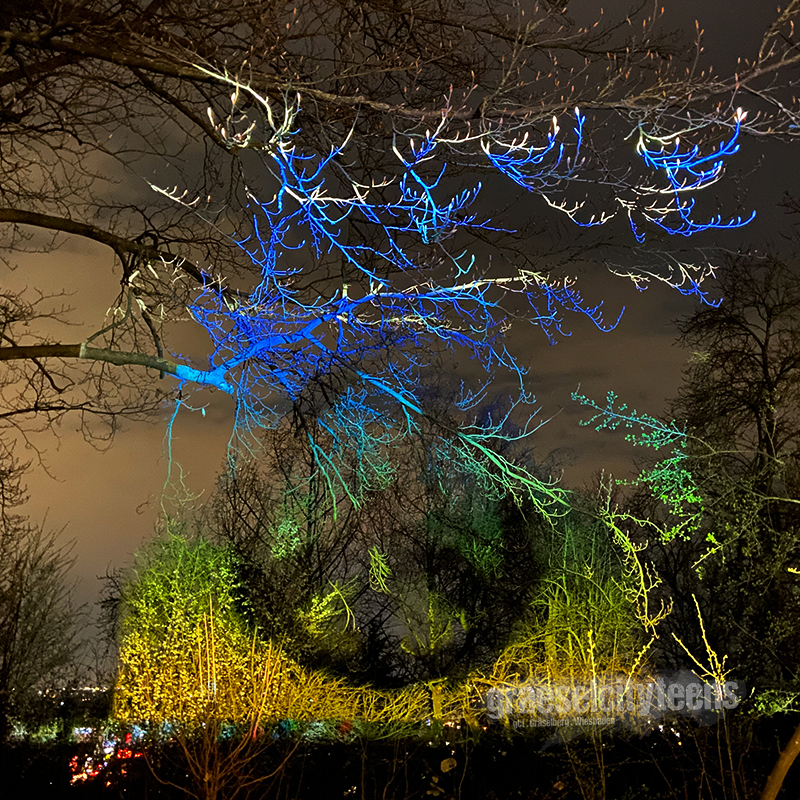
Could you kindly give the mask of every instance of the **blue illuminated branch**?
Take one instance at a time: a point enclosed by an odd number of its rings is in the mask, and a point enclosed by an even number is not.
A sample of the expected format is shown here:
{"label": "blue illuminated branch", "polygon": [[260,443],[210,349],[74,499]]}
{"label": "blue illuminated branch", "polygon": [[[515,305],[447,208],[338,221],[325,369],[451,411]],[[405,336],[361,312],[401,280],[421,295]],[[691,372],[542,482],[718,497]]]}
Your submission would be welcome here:
{"label": "blue illuminated branch", "polygon": [[574,113],[576,123],[573,129],[576,137],[573,155],[565,157],[565,143],[556,141],[560,130],[557,117],[553,117],[545,145],[538,147],[530,141],[530,134],[526,133],[520,138],[505,143],[496,133],[485,133],[481,141],[481,148],[495,169],[528,191],[539,195],[552,207],[564,213],[574,222],[582,227],[592,227],[604,224],[614,217],[614,213],[606,210],[593,214],[587,219],[581,219],[579,213],[585,205],[585,201],[571,203],[555,199],[556,194],[563,191],[567,183],[575,178],[577,169],[585,163],[580,154],[583,143],[585,116],[576,107]]}
{"label": "blue illuminated branch", "polygon": [[[435,154],[443,125],[416,144],[412,139],[408,157],[395,148],[402,170],[393,199],[377,193],[391,182],[369,187],[352,182],[349,194],[329,195],[323,173],[342,147],[318,157],[298,152],[290,139],[274,142],[268,156],[279,188],[271,202],[254,201],[253,234],[236,241],[261,273],[261,282],[231,308],[222,287],[209,284],[190,308],[193,317],[208,331],[214,346],[212,370],[228,373],[236,370],[238,391],[251,399],[242,407],[250,427],[262,412],[269,417],[272,392],[291,399],[300,396],[314,376],[381,356],[391,343],[396,360],[391,365],[392,382],[384,381],[387,368],[377,374],[381,386],[418,383],[421,354],[441,345],[464,348],[487,370],[503,366],[519,376],[524,372],[496,341],[506,321],[501,302],[510,292],[525,296],[534,312],[530,321],[540,325],[550,339],[564,331],[561,311],[585,314],[603,331],[614,326],[603,323],[600,304],[588,307],[570,283],[552,281],[539,274],[522,271],[509,277],[493,278],[476,275],[474,256],[445,250],[441,243],[461,229],[489,228],[468,211],[480,187],[439,202],[444,167],[426,179],[419,168]],[[344,282],[331,296],[308,299],[295,283],[301,269],[280,267],[284,253],[309,246],[318,260],[334,253],[368,281]],[[370,226],[377,235],[370,244],[349,239],[349,226],[356,221]],[[450,269],[435,279],[419,280],[438,263]],[[434,250],[416,251],[404,241],[410,234]],[[410,280],[398,280],[406,272]]]}
{"label": "blue illuminated branch", "polygon": [[653,187],[642,194],[650,199],[634,203],[622,203],[627,209],[631,228],[638,241],[644,241],[644,233],[639,230],[631,213],[635,208],[648,220],[672,235],[690,236],[701,231],[712,229],[726,229],[742,227],[755,219],[755,210],[746,219],[739,216],[724,221],[719,214],[704,222],[695,222],[692,218],[695,202],[693,196],[684,200],[684,195],[704,189],[716,183],[723,176],[725,159],[739,151],[738,139],[746,113],[739,107],[734,116],[734,129],[730,137],[709,152],[704,154],[697,145],[683,151],[680,135],[659,137],[647,134],[640,125],[636,150],[646,165],[666,178],[667,186],[657,190]]}
{"label": "blue illuminated branch", "polygon": [[[258,270],[259,280],[247,293],[232,294],[222,281],[208,281],[188,310],[209,335],[213,348],[208,371],[236,388],[238,438],[249,443],[263,427],[279,424],[283,402],[310,402],[325,443],[309,435],[309,446],[328,485],[349,492],[355,501],[362,488],[383,484],[391,471],[387,454],[398,439],[417,434],[422,420],[431,418],[416,398],[426,370],[441,347],[463,350],[490,376],[500,368],[515,376],[520,391],[511,408],[532,402],[523,388],[524,369],[501,343],[507,321],[504,300],[514,293],[529,303],[529,321],[540,326],[552,342],[558,334],[569,335],[562,318],[565,311],[585,315],[602,331],[615,327],[602,321],[601,304],[587,305],[574,285],[523,269],[499,278],[479,273],[473,254],[448,244],[463,230],[494,230],[470,211],[481,186],[447,196],[444,167],[428,168],[440,145],[438,138],[446,128],[447,120],[403,151],[395,142],[400,174],[379,184],[364,185],[348,177],[337,161],[347,143],[324,154],[304,153],[295,145],[288,122],[263,155],[275,182],[275,196],[267,202],[251,196],[252,232],[234,240]],[[487,494],[524,489],[544,508],[542,497],[560,499],[560,493],[499,453],[510,441],[504,423],[479,425],[464,419],[459,426],[439,419],[442,439],[454,459],[476,474]],[[330,290],[309,292],[303,280],[310,271],[323,269],[332,262],[341,278],[318,276]],[[476,404],[479,396],[466,391],[456,406],[463,413]],[[320,388],[326,399],[322,404],[307,399]],[[368,231],[367,237],[353,236],[354,230]]]}
{"label": "blue illuminated branch", "polygon": [[[643,183],[632,186],[614,199],[627,215],[631,230],[639,243],[644,242],[645,234],[635,221],[636,214],[672,235],[688,236],[710,229],[726,229],[742,227],[754,219],[755,211],[745,218],[739,216],[725,220],[719,214],[701,223],[692,219],[696,199],[686,196],[713,185],[723,176],[725,160],[739,151],[738,138],[746,113],[737,108],[732,135],[705,154],[697,145],[683,151],[679,134],[661,137],[646,133],[640,124],[636,150],[647,168],[665,179],[665,185]],[[605,224],[616,216],[616,210],[604,208],[589,215],[583,211],[588,202],[559,199],[569,182],[577,179],[576,170],[586,162],[580,155],[584,137],[585,116],[576,108],[574,155],[565,158],[565,144],[556,140],[560,131],[557,118],[553,116],[552,125],[542,146],[534,145],[527,134],[510,142],[503,142],[497,133],[485,133],[480,145],[494,168],[528,191],[540,195],[551,207],[560,211],[581,227],[592,227]]]}
{"label": "blue illuminated branch", "polygon": [[[557,141],[560,130],[557,117],[553,117],[546,143],[539,148],[530,142],[528,133],[524,134],[521,139],[514,139],[509,143],[499,142],[497,137],[486,135],[481,142],[481,148],[488,158],[493,167],[523,188],[540,193],[560,187],[564,181],[572,177],[579,163],[580,151],[582,145],[585,117],[577,107],[574,111],[576,122],[574,130],[576,135],[575,154],[564,159],[564,144]],[[493,146],[502,148],[502,152],[493,152]]]}
{"label": "blue illuminated branch", "polygon": [[[698,264],[687,260],[685,254],[678,252],[662,251],[650,249],[648,261],[656,262],[650,265],[640,263],[634,268],[628,265],[617,264],[606,260],[606,266],[613,274],[630,279],[639,291],[643,291],[648,287],[651,280],[656,280],[676,290],[686,296],[695,296],[703,303],[712,307],[718,307],[722,301],[721,298],[713,299],[703,285],[706,278],[715,278],[715,268],[708,260],[702,261]],[[696,258],[699,253],[696,252],[691,255]]]}
{"label": "blue illuminated branch", "polygon": [[[538,506],[562,498],[558,491],[500,454],[518,435],[508,435],[508,419],[480,424],[464,415],[478,403],[498,371],[504,370],[519,386],[510,408],[532,403],[524,388],[525,368],[504,345],[510,297],[524,301],[526,320],[542,329],[550,341],[569,333],[564,324],[565,313],[582,314],[604,332],[617,324],[603,321],[601,304],[588,304],[569,280],[557,281],[544,274],[518,269],[504,275],[482,270],[465,244],[465,234],[499,230],[472,211],[482,186],[452,189],[446,170],[447,155],[478,143],[495,169],[545,199],[565,181],[572,180],[579,164],[585,119],[576,108],[575,153],[568,156],[555,119],[544,143],[535,147],[527,136],[503,145],[495,131],[452,135],[446,110],[435,128],[413,138],[395,137],[396,173],[369,183],[349,163],[348,139],[324,153],[300,147],[295,126],[300,100],[276,113],[268,99],[228,76],[221,76],[263,108],[266,121],[263,132],[233,108],[230,118],[216,125],[221,138],[233,147],[259,149],[272,183],[272,199],[250,195],[250,229],[233,240],[256,269],[254,285],[235,292],[220,279],[208,279],[187,309],[208,334],[212,347],[207,370],[187,371],[184,380],[214,385],[236,396],[236,435],[242,445],[252,446],[264,428],[278,425],[288,409],[314,417],[316,427],[304,426],[318,469],[332,490],[342,487],[356,501],[365,488],[385,485],[391,470],[388,453],[399,440],[419,433],[422,421],[435,424],[451,457],[473,473],[487,493],[524,489]],[[484,376],[481,389],[462,393],[452,418],[432,417],[419,400],[425,375],[443,348],[463,353]],[[684,159],[676,144],[665,161],[653,156],[653,167],[681,180],[691,174],[698,189],[718,174],[717,161],[735,151],[735,136],[710,158],[698,153]],[[173,193],[163,192],[188,206],[196,206]],[[692,281],[682,291],[699,291]]]}
{"label": "blue illuminated branch", "polygon": [[[740,146],[737,141],[741,127],[741,123],[746,117],[746,113],[740,107],[734,115],[735,127],[730,139],[722,142],[708,154],[703,155],[697,145],[686,151],[681,151],[680,136],[664,137],[648,136],[640,126],[640,135],[636,149],[647,165],[657,170],[663,170],[667,176],[673,192],[684,192],[705,187],[717,181],[723,174],[723,157],[737,153]],[[648,142],[656,142],[658,150],[652,149],[648,146]],[[671,139],[672,151],[668,150]]]}

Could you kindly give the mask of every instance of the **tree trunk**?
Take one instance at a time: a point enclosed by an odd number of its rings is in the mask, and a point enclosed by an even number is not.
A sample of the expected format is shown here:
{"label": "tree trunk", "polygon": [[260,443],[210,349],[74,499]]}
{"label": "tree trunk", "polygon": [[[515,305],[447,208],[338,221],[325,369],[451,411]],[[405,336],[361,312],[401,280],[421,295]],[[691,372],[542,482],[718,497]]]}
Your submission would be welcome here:
{"label": "tree trunk", "polygon": [[767,780],[765,787],[760,797],[760,800],[775,800],[783,784],[786,774],[800,751],[800,725],[797,726],[791,739],[781,752],[777,761]]}

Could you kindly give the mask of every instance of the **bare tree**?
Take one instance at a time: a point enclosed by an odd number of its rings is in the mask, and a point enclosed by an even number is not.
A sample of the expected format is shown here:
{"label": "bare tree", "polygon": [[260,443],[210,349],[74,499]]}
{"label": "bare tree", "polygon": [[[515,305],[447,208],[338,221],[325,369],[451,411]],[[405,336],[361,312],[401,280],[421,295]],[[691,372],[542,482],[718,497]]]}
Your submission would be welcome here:
{"label": "bare tree", "polygon": [[[719,278],[726,301],[717,309],[700,310],[679,322],[683,343],[695,349],[674,409],[696,439],[691,449],[693,474],[707,500],[707,530],[720,555],[706,560],[702,583],[686,578],[694,573],[676,570],[667,578],[675,591],[677,615],[685,615],[688,590],[700,592],[710,617],[728,620],[711,626],[710,632],[759,691],[794,692],[798,681],[798,651],[795,631],[799,614],[797,561],[800,556],[800,527],[798,515],[798,453],[800,449],[800,349],[798,345],[800,285],[792,257],[740,255],[731,259]],[[783,748],[760,796],[764,800],[775,798],[800,748],[800,726]],[[698,542],[680,548],[672,554],[697,556]]]}
{"label": "bare tree", "polygon": [[797,341],[800,324],[800,285],[790,262],[771,255],[760,257],[744,255],[731,258],[718,280],[724,301],[719,308],[703,308],[679,322],[682,344],[694,350],[684,384],[672,411],[710,445],[726,450],[731,469],[738,462],[738,471],[760,476],[765,487],[790,467],[800,443],[800,418],[797,411],[800,398],[800,346]]}
{"label": "bare tree", "polygon": [[59,677],[63,678],[77,651],[78,610],[72,604],[72,589],[68,575],[72,562],[68,545],[61,544],[57,533],[48,533],[40,526],[33,525],[15,511],[25,498],[20,482],[23,470],[10,451],[3,452],[3,469],[0,475],[0,607],[0,745],[7,739],[12,719],[24,712],[34,689],[53,689],[53,682]]}

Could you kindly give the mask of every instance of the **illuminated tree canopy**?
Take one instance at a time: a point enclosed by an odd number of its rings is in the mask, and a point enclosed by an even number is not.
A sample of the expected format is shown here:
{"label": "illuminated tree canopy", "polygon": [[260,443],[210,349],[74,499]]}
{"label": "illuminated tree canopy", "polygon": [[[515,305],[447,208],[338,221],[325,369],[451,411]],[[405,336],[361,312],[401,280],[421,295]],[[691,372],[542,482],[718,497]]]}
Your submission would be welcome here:
{"label": "illuminated tree canopy", "polygon": [[[584,314],[601,330],[610,331],[617,322],[603,320],[601,304],[588,304],[571,281],[526,269],[496,268],[465,245],[469,234],[504,231],[474,210],[482,188],[480,182],[453,194],[446,181],[450,162],[480,170],[476,155],[486,156],[490,166],[586,228],[608,223],[616,212],[587,213],[586,203],[564,199],[580,172],[585,117],[575,108],[572,139],[562,137],[557,117],[544,135],[490,126],[455,126],[445,105],[436,127],[419,137],[396,131],[392,147],[398,171],[379,180],[361,180],[361,165],[351,159],[347,140],[323,153],[295,143],[301,110],[300,97],[276,111],[271,101],[231,75],[213,75],[233,85],[230,115],[220,122],[211,108],[207,115],[222,139],[235,149],[259,151],[273,197],[266,202],[248,187],[249,233],[234,232],[231,239],[251,263],[258,278],[253,285],[234,289],[224,275],[203,273],[203,283],[187,305],[188,313],[209,335],[213,348],[207,368],[91,346],[91,339],[76,346],[79,358],[152,367],[175,376],[184,385],[211,386],[236,398],[235,438],[253,445],[260,429],[278,425],[290,406],[301,419],[313,416],[325,438],[324,446],[303,424],[323,474],[351,494],[381,483],[389,471],[388,448],[399,438],[417,433],[422,419],[430,416],[417,395],[425,371],[434,365],[441,350],[463,351],[485,376],[476,385],[464,381],[453,418],[437,420],[445,448],[496,493],[522,488],[557,499],[552,489],[501,455],[503,443],[524,438],[532,431],[532,421],[514,431],[508,425],[512,410],[534,401],[524,386],[525,369],[505,346],[502,337],[509,324],[509,297],[519,297],[529,310],[517,314],[541,329],[551,342],[567,332],[564,314]],[[636,151],[652,174],[647,183],[629,185],[632,201],[617,198],[638,242],[645,239],[640,225],[647,221],[671,234],[687,236],[702,229],[739,227],[753,218],[693,220],[694,193],[721,179],[725,158],[735,152],[744,112],[737,108],[729,137],[715,146],[683,148],[679,135],[658,138],[641,133]],[[136,296],[145,270],[159,280],[173,265],[146,257],[141,267],[128,275],[122,317],[97,335],[124,325],[137,310],[153,316],[162,311]],[[469,417],[485,399],[490,383],[500,369],[510,373],[519,388],[505,412],[494,418]],[[683,293],[701,295],[702,268],[659,276]],[[349,457],[361,464],[359,487],[345,484],[339,464]],[[154,188],[190,208],[201,204],[183,192]],[[25,347],[6,347],[3,359],[25,356]],[[246,96],[258,114],[237,111]],[[36,348],[35,356],[48,356],[47,346]]]}
{"label": "illuminated tree canopy", "polygon": [[[122,269],[121,290],[104,321],[83,342],[60,341],[28,329],[48,303],[9,293],[4,297],[0,361],[6,362],[11,426],[37,416],[50,423],[68,413],[109,417],[156,409],[167,394],[150,379],[157,373],[176,377],[177,408],[206,404],[190,397],[191,387],[210,387],[231,396],[236,408],[231,447],[253,449],[263,429],[286,424],[307,440],[329,487],[344,489],[352,498],[387,481],[391,445],[431,424],[438,434],[442,454],[475,475],[489,494],[524,491],[542,508],[559,493],[513,462],[508,446],[536,429],[525,368],[506,340],[511,323],[527,321],[553,342],[570,332],[569,315],[584,316],[605,332],[617,323],[546,258],[532,259],[524,236],[496,207],[525,197],[527,216],[595,229],[606,227],[627,254],[619,264],[600,256],[613,272],[630,277],[641,290],[656,279],[701,300],[714,266],[682,246],[693,233],[744,226],[756,213],[714,193],[746,133],[796,135],[778,80],[798,60],[791,47],[793,2],[765,34],[758,60],[727,82],[681,64],[675,44],[655,33],[661,16],[634,15],[642,33],[603,18],[586,28],[555,8],[492,7],[468,13],[458,4],[415,4],[408,19],[380,9],[310,3],[291,10],[234,4],[228,11],[197,1],[191,23],[163,4],[97,5],[96,16],[41,17],[18,9],[1,18],[4,40],[23,62],[27,88],[9,63],[10,109],[17,145],[0,214],[16,246],[30,227],[93,239],[111,248]],[[142,178],[146,159],[156,157],[149,200],[105,202],[97,190],[101,177],[90,159],[100,153]],[[171,323],[188,315],[211,340],[207,359],[181,357],[166,345]],[[426,386],[446,357],[455,359],[464,380],[447,411],[426,401]],[[759,88],[761,79],[772,82],[752,95],[751,116],[737,106],[740,86]],[[485,412],[485,402],[500,390],[508,397],[501,411]],[[344,478],[344,464],[357,464],[356,479]],[[72,110],[68,122],[58,115],[59,102]]]}
{"label": "illuminated tree canopy", "polygon": [[[321,468],[334,482],[344,453],[361,463],[362,487],[379,486],[390,468],[387,453],[394,440],[418,432],[421,419],[432,416],[417,396],[425,374],[443,349],[464,352],[483,374],[476,387],[465,382],[454,406],[462,419],[436,420],[449,455],[481,477],[485,488],[499,493],[521,487],[555,496],[549,488],[501,455],[503,443],[527,436],[533,424],[511,433],[508,423],[513,409],[532,402],[523,382],[526,370],[505,346],[503,335],[509,324],[511,298],[528,308],[516,314],[541,329],[551,342],[566,334],[565,314],[583,314],[605,332],[617,323],[603,319],[601,304],[588,304],[570,280],[515,267],[497,268],[470,249],[468,235],[501,231],[492,220],[479,218],[480,183],[454,193],[446,178],[451,162],[479,170],[478,154],[487,157],[490,166],[584,226],[605,225],[615,214],[604,211],[581,219],[586,201],[572,204],[565,198],[579,172],[585,117],[575,108],[572,138],[562,137],[557,117],[545,135],[511,130],[454,125],[446,105],[436,126],[418,137],[395,132],[392,149],[397,161],[397,173],[367,182],[360,178],[361,164],[352,160],[347,140],[323,153],[297,144],[294,137],[301,114],[300,98],[276,111],[270,101],[234,77],[217,75],[233,85],[230,116],[219,122],[211,109],[208,114],[223,139],[238,149],[259,150],[273,196],[266,202],[249,188],[249,233],[234,233],[234,240],[257,270],[258,282],[235,292],[223,276],[212,277],[188,307],[193,319],[207,331],[214,347],[206,370],[175,369],[180,381],[211,385],[237,398],[236,430],[240,439],[279,422],[289,402],[300,415],[314,415],[326,437],[324,448],[311,438]],[[678,135],[647,144],[643,133],[636,150],[653,174],[649,182],[629,187],[636,201],[619,201],[638,241],[645,237],[634,222],[634,212],[667,232],[686,236],[703,229],[742,226],[747,218],[693,220],[694,193],[721,178],[725,157],[734,153],[744,113],[738,108],[729,138],[710,149],[683,148]],[[504,369],[519,387],[504,413],[496,417],[469,417],[481,404],[494,377]],[[701,295],[702,270],[660,276],[683,293]],[[244,96],[249,97],[261,116],[236,111]],[[199,202],[174,189],[168,196],[185,205],[199,206]]]}

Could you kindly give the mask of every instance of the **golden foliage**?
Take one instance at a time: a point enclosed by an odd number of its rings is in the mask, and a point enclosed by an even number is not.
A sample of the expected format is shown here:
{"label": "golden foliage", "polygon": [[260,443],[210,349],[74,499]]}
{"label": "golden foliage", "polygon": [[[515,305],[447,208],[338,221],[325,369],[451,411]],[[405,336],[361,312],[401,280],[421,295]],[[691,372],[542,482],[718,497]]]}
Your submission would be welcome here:
{"label": "golden foliage", "polygon": [[[289,657],[279,643],[267,641],[247,627],[234,605],[235,574],[224,552],[203,541],[189,542],[180,536],[171,536],[141,571],[126,597],[119,673],[114,702],[114,715],[123,722],[147,721],[151,725],[205,726],[211,717],[219,724],[234,723],[251,727],[276,721],[359,720],[376,736],[414,732],[424,720],[463,720],[478,726],[488,689],[508,687],[533,679],[561,683],[582,683],[609,675],[639,678],[653,634],[652,620],[645,621],[628,586],[601,569],[596,572],[590,561],[546,581],[534,605],[535,614],[487,670],[473,673],[458,686],[449,686],[445,680],[413,685],[392,692],[347,684],[344,680],[304,667]],[[340,600],[341,590],[328,596]]]}

